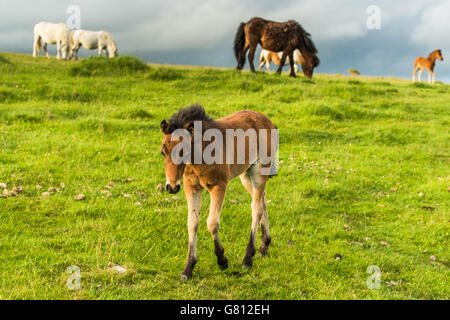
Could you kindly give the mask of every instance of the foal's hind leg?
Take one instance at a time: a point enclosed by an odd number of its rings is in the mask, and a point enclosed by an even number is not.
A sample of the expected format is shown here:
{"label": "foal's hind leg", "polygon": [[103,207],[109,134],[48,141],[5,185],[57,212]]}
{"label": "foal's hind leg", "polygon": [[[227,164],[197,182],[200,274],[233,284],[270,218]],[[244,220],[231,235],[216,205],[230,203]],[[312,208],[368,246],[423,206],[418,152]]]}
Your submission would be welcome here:
{"label": "foal's hind leg", "polygon": [[[268,247],[271,241],[269,229],[269,223],[267,210],[266,205],[265,191],[264,193],[263,200],[263,213],[260,218],[261,232],[261,243],[259,251],[264,257],[267,253]],[[253,197],[253,189],[252,182],[250,176],[251,169],[240,176],[241,181],[248,193]]]}
{"label": "foal's hind leg", "polygon": [[210,209],[210,213],[207,222],[207,227],[212,237],[214,244],[214,250],[217,258],[217,262],[221,270],[228,268],[228,260],[224,254],[224,249],[220,241],[219,237],[220,215],[225,194],[226,190],[226,184],[221,185],[217,185],[208,190],[211,197]]}
{"label": "foal's hind leg", "polygon": [[269,225],[268,214],[266,204],[266,199],[265,194],[264,192],[263,203],[263,207],[264,211],[260,221],[261,229],[261,243],[259,251],[264,257],[267,253],[269,244],[271,243],[271,239],[269,229]]}
{"label": "foal's hind leg", "polygon": [[249,242],[246,249],[246,254],[243,260],[244,267],[251,267],[252,263],[253,257],[256,251],[255,249],[256,237],[258,229],[258,226],[265,211],[265,206],[264,199],[265,187],[268,177],[266,176],[261,176],[259,173],[258,167],[254,167],[248,172],[252,185],[252,195],[253,199],[252,204],[252,223],[250,235]]}

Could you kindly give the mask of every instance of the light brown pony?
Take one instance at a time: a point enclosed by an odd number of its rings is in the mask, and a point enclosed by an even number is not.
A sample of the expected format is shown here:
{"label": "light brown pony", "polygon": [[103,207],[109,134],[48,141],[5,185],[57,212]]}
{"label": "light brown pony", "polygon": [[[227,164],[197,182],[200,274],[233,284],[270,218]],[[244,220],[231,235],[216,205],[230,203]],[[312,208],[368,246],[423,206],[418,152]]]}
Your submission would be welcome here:
{"label": "light brown pony", "polygon": [[[259,250],[262,255],[266,254],[271,240],[269,230],[269,224],[266,206],[265,190],[266,184],[270,176],[274,175],[274,171],[269,175],[262,174],[263,169],[276,169],[275,161],[263,164],[258,157],[252,157],[250,150],[252,144],[257,149],[264,148],[260,143],[260,137],[266,140],[268,150],[267,155],[274,159],[275,155],[272,148],[275,144],[269,131],[277,129],[268,118],[263,114],[251,111],[241,111],[222,119],[214,120],[208,116],[202,106],[194,105],[187,108],[181,109],[168,120],[162,121],[160,127],[164,135],[161,147],[161,152],[165,159],[166,189],[169,193],[176,194],[180,189],[180,182],[182,177],[188,206],[188,225],[189,239],[187,264],[181,276],[182,280],[191,279],[193,269],[197,261],[196,248],[196,242],[202,194],[203,189],[207,189],[210,195],[210,209],[207,221],[207,227],[213,239],[218,266],[225,270],[228,266],[228,261],[224,254],[224,249],[219,239],[219,227],[220,215],[228,183],[235,177],[239,176],[245,188],[252,197],[252,221],[250,237],[243,262],[244,266],[251,267],[255,249],[256,236],[258,229],[258,224],[261,224],[261,245]],[[191,143],[195,138],[195,125],[201,122],[203,138],[206,131],[211,129],[223,134],[223,140],[218,139],[225,144],[226,131],[230,129],[255,130],[258,136],[258,143],[250,144],[250,138],[245,140],[245,148],[240,150],[238,138],[233,138],[231,149],[234,153],[234,162],[229,164],[224,161],[220,164],[215,163],[207,164],[203,161],[199,164],[192,160],[196,147],[191,147],[189,156],[190,162],[177,165],[174,161],[174,149],[181,143],[180,139],[172,139],[175,132],[181,129],[194,135],[194,138],[189,137]],[[239,151],[245,152],[245,160],[239,165],[236,157]],[[202,140],[201,145],[202,152],[211,142]],[[230,149],[226,147],[221,151],[225,160]]]}
{"label": "light brown pony", "polygon": [[[416,58],[414,66],[413,75],[413,82],[415,82],[416,78],[416,73],[419,68],[420,68],[418,78],[420,82],[421,80],[421,76],[422,72],[424,69],[428,70],[428,82],[434,84],[435,82],[435,70],[434,72],[435,63],[437,59],[442,61],[444,60],[440,49],[434,51],[426,58],[420,57]],[[431,72],[432,74],[432,81],[431,78]]]}

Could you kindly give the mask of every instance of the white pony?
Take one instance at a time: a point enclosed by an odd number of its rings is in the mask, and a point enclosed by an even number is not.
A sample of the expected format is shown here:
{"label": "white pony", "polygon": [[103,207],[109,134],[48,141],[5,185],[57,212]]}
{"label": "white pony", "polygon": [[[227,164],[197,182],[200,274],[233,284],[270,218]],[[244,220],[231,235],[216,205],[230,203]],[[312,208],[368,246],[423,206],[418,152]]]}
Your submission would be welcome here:
{"label": "white pony", "polygon": [[[277,65],[279,66],[280,65],[283,52],[278,52],[278,53],[262,49],[260,57],[260,64],[258,68],[261,69],[266,63],[266,68],[268,71],[270,67],[270,63],[273,62]],[[295,71],[297,74],[298,70],[298,65],[296,64],[302,64],[304,61],[300,51],[297,48],[294,52],[294,65]],[[289,64],[289,57],[286,61],[284,66],[290,65]]]}
{"label": "white pony", "polygon": [[43,45],[46,57],[49,58],[49,55],[47,49],[47,44],[57,44],[57,59],[64,58],[62,59],[66,60],[69,52],[69,29],[65,24],[61,23],[55,24],[47,22],[41,22],[36,24],[34,28],[33,58],[40,54],[42,43],[41,45],[41,40],[43,41]]}
{"label": "white pony", "polygon": [[111,58],[119,55],[117,47],[115,42],[107,32],[102,31],[73,30],[70,36],[70,57],[73,58],[78,59],[78,52],[81,46],[89,50],[98,49],[98,55],[101,56],[104,50],[107,56]]}

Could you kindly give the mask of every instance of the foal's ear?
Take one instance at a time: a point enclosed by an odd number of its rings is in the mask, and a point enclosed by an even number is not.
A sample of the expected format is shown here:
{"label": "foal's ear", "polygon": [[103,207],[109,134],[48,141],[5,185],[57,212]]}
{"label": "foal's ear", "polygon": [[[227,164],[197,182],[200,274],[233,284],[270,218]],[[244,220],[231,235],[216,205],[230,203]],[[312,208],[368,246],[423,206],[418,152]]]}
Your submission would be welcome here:
{"label": "foal's ear", "polygon": [[165,135],[166,134],[169,126],[167,122],[165,121],[167,120],[163,120],[160,125],[161,133],[162,131]]}
{"label": "foal's ear", "polygon": [[191,135],[195,134],[194,133],[194,122],[190,122],[188,123],[184,126],[184,130],[185,129],[190,132]]}

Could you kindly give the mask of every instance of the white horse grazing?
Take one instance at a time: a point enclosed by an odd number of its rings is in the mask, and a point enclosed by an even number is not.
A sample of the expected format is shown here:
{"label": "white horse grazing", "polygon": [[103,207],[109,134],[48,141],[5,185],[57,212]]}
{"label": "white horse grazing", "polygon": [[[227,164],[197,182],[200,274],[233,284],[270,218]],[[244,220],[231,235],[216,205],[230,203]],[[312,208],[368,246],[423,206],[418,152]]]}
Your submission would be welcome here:
{"label": "white horse grazing", "polygon": [[43,45],[46,57],[49,58],[49,55],[47,49],[48,44],[57,44],[57,59],[64,58],[62,59],[66,60],[69,52],[69,29],[65,24],[61,23],[55,24],[47,22],[41,22],[36,24],[34,28],[33,58],[40,54],[42,45],[41,40],[43,41]]}
{"label": "white horse grazing", "polygon": [[[278,52],[278,53],[270,51],[263,49],[260,56],[260,64],[258,68],[261,69],[266,63],[266,68],[268,71],[270,67],[270,63],[273,62],[277,65],[279,66],[280,65],[283,52]],[[296,64],[302,64],[304,61],[300,51],[297,48],[294,52],[294,65],[295,71],[297,74],[298,70],[298,65]],[[289,65],[289,59],[286,59],[285,66]]]}
{"label": "white horse grazing", "polygon": [[111,58],[119,55],[117,47],[115,42],[107,32],[103,31],[95,31],[77,30],[73,30],[70,36],[70,57],[73,58],[78,59],[78,52],[81,46],[89,50],[98,49],[98,55],[101,56],[104,50],[107,56]]}

